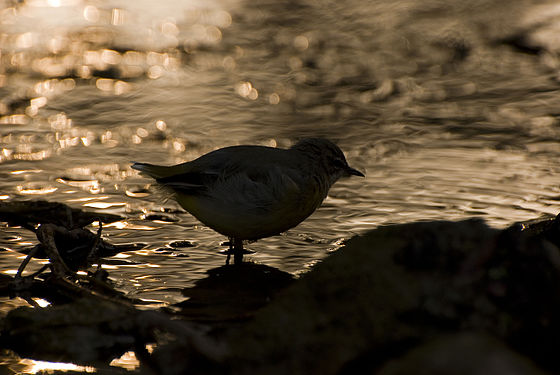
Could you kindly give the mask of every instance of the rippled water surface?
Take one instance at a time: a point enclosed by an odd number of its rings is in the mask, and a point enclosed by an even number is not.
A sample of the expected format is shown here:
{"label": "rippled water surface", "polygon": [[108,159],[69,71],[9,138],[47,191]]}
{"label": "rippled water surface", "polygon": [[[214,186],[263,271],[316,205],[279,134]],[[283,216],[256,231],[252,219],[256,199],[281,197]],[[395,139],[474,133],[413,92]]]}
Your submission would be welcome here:
{"label": "rippled water surface", "polygon": [[[247,245],[256,252],[247,258],[293,273],[301,272],[340,246],[343,240],[383,224],[439,219],[483,218],[495,227],[560,212],[559,158],[560,154],[558,28],[560,8],[551,2],[504,1],[302,1],[116,1],[54,0],[2,1],[0,18],[0,199],[46,199],[85,209],[120,214],[127,219],[104,227],[104,237],[112,243],[145,242],[145,249],[118,255],[107,267],[118,288],[135,297],[171,303],[183,299],[179,291],[205,275],[205,271],[223,264],[224,238],[199,223],[172,201],[165,202],[148,180],[129,168],[131,160],[174,165],[217,148],[237,144],[257,144],[287,147],[303,136],[322,136],[336,141],[345,152],[350,164],[368,175],[337,182],[321,208],[302,224],[284,234]],[[13,273],[23,258],[17,251],[36,242],[33,233],[4,225],[0,233],[0,272]],[[172,247],[185,239],[194,246]],[[40,267],[39,261],[31,263],[30,270]]]}

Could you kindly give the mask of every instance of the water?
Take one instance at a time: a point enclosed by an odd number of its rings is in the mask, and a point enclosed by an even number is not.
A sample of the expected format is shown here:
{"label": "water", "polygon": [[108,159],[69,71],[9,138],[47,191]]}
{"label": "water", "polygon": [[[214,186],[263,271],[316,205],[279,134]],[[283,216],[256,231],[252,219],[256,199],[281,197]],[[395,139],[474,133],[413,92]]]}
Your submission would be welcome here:
{"label": "water", "polygon": [[[248,258],[293,273],[303,272],[354,235],[385,224],[425,220],[482,217],[492,226],[503,227],[515,222],[560,212],[558,102],[559,98],[556,28],[560,12],[554,3],[483,1],[311,1],[169,1],[134,1],[39,0],[18,2],[3,0],[0,21],[0,199],[39,199],[68,203],[74,207],[120,214],[127,219],[104,228],[104,237],[112,243],[146,242],[144,250],[121,254],[107,267],[118,288],[131,296],[168,304],[182,300],[180,291],[224,263],[222,237],[202,225],[172,201],[164,202],[147,180],[129,168],[131,160],[165,164],[184,162],[219,147],[237,144],[258,144],[285,147],[303,136],[323,136],[336,141],[345,152],[351,166],[366,172],[367,178],[338,181],[321,208],[302,224],[284,234],[247,245],[257,252]],[[13,273],[23,258],[16,251],[37,242],[32,233],[4,226],[0,234],[1,259],[0,272]],[[193,247],[173,248],[169,243],[188,239]],[[21,302],[4,300],[3,313]],[[29,270],[37,269],[42,262],[32,261]]]}

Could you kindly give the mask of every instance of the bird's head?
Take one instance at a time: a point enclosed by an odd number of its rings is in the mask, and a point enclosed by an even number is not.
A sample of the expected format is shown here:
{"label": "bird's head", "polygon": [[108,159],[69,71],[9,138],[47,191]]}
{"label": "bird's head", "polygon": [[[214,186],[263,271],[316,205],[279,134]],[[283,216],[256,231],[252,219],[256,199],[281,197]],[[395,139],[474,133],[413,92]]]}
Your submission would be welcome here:
{"label": "bird's head", "polygon": [[306,138],[296,143],[292,148],[292,149],[300,151],[316,161],[328,175],[331,183],[332,184],[342,177],[357,176],[365,177],[363,173],[349,166],[343,153],[337,145],[328,140],[320,138]]}

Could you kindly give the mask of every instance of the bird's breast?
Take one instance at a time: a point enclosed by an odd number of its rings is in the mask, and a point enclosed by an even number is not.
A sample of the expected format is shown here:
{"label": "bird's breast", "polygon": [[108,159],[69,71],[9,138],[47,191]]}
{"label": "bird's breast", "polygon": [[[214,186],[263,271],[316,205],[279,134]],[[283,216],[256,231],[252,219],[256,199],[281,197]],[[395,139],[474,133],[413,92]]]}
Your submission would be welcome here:
{"label": "bird's breast", "polygon": [[320,187],[315,184],[299,185],[292,181],[287,184],[272,187],[244,184],[245,189],[235,186],[221,185],[203,195],[192,195],[177,193],[176,200],[182,207],[206,225],[220,233],[229,237],[252,240],[275,235],[294,227],[313,213],[323,200],[326,194]]}

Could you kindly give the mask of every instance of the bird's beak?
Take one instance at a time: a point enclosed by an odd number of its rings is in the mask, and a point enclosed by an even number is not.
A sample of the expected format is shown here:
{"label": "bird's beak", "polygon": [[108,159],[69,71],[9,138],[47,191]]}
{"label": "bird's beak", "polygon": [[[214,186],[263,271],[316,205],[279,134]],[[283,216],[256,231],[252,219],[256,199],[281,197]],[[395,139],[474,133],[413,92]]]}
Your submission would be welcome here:
{"label": "bird's beak", "polygon": [[355,176],[365,177],[365,175],[361,172],[353,168],[349,167],[346,170],[347,174],[350,176],[354,175]]}

